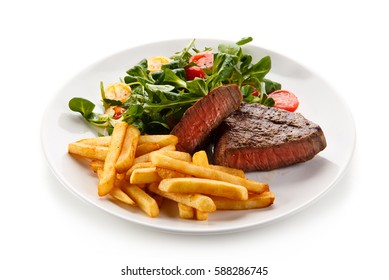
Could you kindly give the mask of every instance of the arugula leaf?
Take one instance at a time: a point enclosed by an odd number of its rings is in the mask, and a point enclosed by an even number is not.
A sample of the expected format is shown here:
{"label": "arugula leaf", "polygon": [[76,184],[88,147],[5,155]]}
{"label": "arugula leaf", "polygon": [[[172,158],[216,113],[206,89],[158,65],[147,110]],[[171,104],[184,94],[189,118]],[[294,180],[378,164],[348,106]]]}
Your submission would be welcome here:
{"label": "arugula leaf", "polygon": [[175,87],[171,85],[160,85],[150,84],[146,84],[146,88],[151,91],[156,92],[170,92],[175,89]]}
{"label": "arugula leaf", "polygon": [[275,101],[271,98],[266,98],[263,103],[263,105],[270,107],[273,107],[275,103]]}
{"label": "arugula leaf", "polygon": [[126,71],[127,74],[131,76],[138,77],[148,78],[147,61],[147,59],[143,59],[137,64],[133,67]]}
{"label": "arugula leaf", "polygon": [[236,44],[220,44],[218,47],[218,51],[221,53],[223,53],[231,55],[238,55],[239,51],[240,51],[240,47]]}
{"label": "arugula leaf", "polygon": [[92,112],[86,119],[89,122],[95,125],[96,126],[102,127],[106,127],[109,123],[109,116],[106,114],[97,114]]}
{"label": "arugula leaf", "polygon": [[208,88],[206,83],[203,79],[199,78],[195,78],[195,79],[191,81],[187,81],[187,88],[189,92],[197,96],[204,96],[208,94]]}
{"label": "arugula leaf", "polygon": [[186,81],[183,80],[176,75],[171,69],[167,68],[164,71],[165,73],[163,81],[164,82],[170,85],[172,85],[178,88],[187,88],[187,86]]}
{"label": "arugula leaf", "polygon": [[241,92],[244,99],[250,97],[250,94],[253,92],[254,88],[254,87],[250,85],[246,85],[241,87]]}
{"label": "arugula leaf", "polygon": [[259,79],[263,79],[268,72],[270,71],[271,67],[271,60],[270,56],[265,56],[255,64],[248,68],[248,73],[244,73],[257,77]]}
{"label": "arugula leaf", "polygon": [[[182,116],[187,109],[213,89],[219,86],[227,84],[236,84],[241,90],[245,102],[251,103],[255,102],[270,106],[274,106],[274,100],[268,97],[268,93],[281,88],[281,84],[265,78],[271,67],[271,57],[266,56],[255,62],[250,54],[244,53],[242,46],[252,41],[252,37],[245,37],[235,43],[224,43],[219,45],[214,55],[213,65],[211,69],[203,69],[206,75],[203,79],[199,78],[189,81],[187,80],[185,68],[196,64],[189,61],[193,54],[202,52],[195,47],[195,39],[191,40],[182,50],[172,55],[169,63],[163,65],[160,71],[152,72],[148,70],[147,59],[143,59],[126,71],[126,75],[120,80],[131,88],[131,96],[124,102],[106,99],[103,82],[100,82],[101,98],[105,109],[115,105],[125,109],[121,119],[138,127],[142,133],[168,133],[172,127]],[[112,133],[113,125],[117,120],[106,114],[97,114],[93,112],[95,105],[91,102],[82,98],[73,98],[69,103],[69,108],[73,111],[78,112],[89,122],[97,126],[105,127],[108,134]],[[205,48],[201,51],[210,51],[212,48]],[[255,88],[259,94],[253,95]]]}
{"label": "arugula leaf", "polygon": [[251,37],[245,37],[243,38],[237,42],[235,43],[240,46],[248,43],[252,41],[254,39]]}
{"label": "arugula leaf", "polygon": [[240,64],[239,68],[242,74],[248,71],[248,69],[251,65],[252,60],[252,56],[251,55],[243,54],[240,58]]}
{"label": "arugula leaf", "polygon": [[189,98],[184,100],[178,101],[169,102],[163,101],[158,104],[150,103],[145,103],[143,107],[146,109],[144,110],[153,111],[160,111],[164,109],[169,109],[176,110],[189,105],[189,106],[194,104],[195,102],[199,100],[199,98]]}
{"label": "arugula leaf", "polygon": [[181,67],[185,67],[188,62],[189,58],[193,55],[190,52],[190,51],[193,47],[194,49],[195,39],[192,39],[189,43],[184,49],[179,52],[176,52],[173,56],[169,57],[173,60],[176,60],[180,66]]}
{"label": "arugula leaf", "polygon": [[113,100],[105,98],[104,97],[103,102],[104,104],[109,107],[110,106],[121,106],[123,103],[121,101]]}
{"label": "arugula leaf", "polygon": [[215,55],[215,58],[212,71],[212,75],[207,79],[208,87],[209,91],[213,90],[212,89],[222,85],[224,83],[232,83],[236,82],[231,80],[230,78],[234,70],[236,62],[236,57],[229,54],[223,53],[219,53]]}
{"label": "arugula leaf", "polygon": [[95,105],[87,99],[75,97],[70,100],[68,104],[69,107],[72,111],[80,113],[87,121],[97,126],[101,126],[103,127],[107,126],[109,120],[107,115],[103,114],[97,114],[93,112]]}
{"label": "arugula leaf", "polygon": [[274,91],[282,89],[281,88],[281,84],[268,79],[264,79],[265,85],[266,93],[269,94]]}
{"label": "arugula leaf", "polygon": [[69,101],[68,105],[71,110],[75,112],[79,112],[84,118],[88,118],[88,117],[93,111],[95,107],[95,104],[88,100],[83,98],[75,97]]}
{"label": "arugula leaf", "polygon": [[167,63],[162,65],[161,68],[163,70],[167,68],[172,69],[176,69],[181,68],[180,65],[180,61],[178,60],[171,60],[171,61]]}
{"label": "arugula leaf", "polygon": [[134,117],[141,117],[144,112],[144,108],[139,104],[134,104],[129,106],[124,114],[124,116],[130,115]]}

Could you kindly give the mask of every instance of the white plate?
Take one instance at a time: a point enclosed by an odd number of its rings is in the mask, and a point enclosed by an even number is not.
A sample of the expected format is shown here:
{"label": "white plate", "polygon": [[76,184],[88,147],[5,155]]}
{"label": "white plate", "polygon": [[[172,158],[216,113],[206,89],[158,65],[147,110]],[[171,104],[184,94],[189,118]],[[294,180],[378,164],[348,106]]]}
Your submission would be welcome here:
{"label": "white plate", "polygon": [[[106,85],[117,80],[125,75],[125,71],[142,59],[157,55],[169,56],[186,46],[189,40],[173,40],[144,45],[115,54],[91,66],[74,77],[59,91],[54,100],[50,103],[43,119],[42,130],[42,143],[48,161],[54,173],[63,185],[76,195],[111,214],[132,222],[155,229],[177,233],[196,234],[212,234],[244,230],[266,224],[297,212],[320,198],[341,178],[352,156],[355,143],[355,132],[353,120],[345,103],[328,84],[314,73],[292,60],[274,52],[251,45],[244,46],[244,50],[257,60],[265,55],[271,55],[273,67],[268,77],[281,83],[284,89],[288,89],[296,93],[300,101],[299,112],[322,127],[327,140],[328,147],[311,161],[290,167],[268,172],[257,172],[248,174],[249,178],[269,183],[276,196],[275,205],[265,209],[244,211],[221,211],[211,214],[208,221],[203,222],[179,219],[173,204],[157,218],[149,218],[138,209],[115,203],[107,198],[99,198],[97,194],[97,180],[88,167],[67,154],[67,144],[83,138],[96,136],[92,127],[84,121],[80,115],[69,110],[68,101],[73,97],[84,97],[99,105],[99,82],[103,81]],[[196,40],[196,48],[211,47],[215,48],[223,41],[210,40]]]}

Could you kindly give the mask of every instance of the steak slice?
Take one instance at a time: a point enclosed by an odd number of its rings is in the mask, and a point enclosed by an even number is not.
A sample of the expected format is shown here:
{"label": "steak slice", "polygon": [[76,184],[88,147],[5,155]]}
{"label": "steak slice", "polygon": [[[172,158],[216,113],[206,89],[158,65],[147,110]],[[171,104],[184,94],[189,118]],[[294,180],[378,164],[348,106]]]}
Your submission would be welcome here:
{"label": "steak slice", "polygon": [[217,134],[219,138],[215,144],[214,156],[214,160],[216,164],[242,169],[245,171],[265,171],[283,167],[309,160],[326,147],[326,140],[322,130],[318,125],[308,120],[298,113],[294,113],[275,108],[271,108],[258,104],[250,104],[242,103],[242,106],[222,123],[218,130]]}
{"label": "steak slice", "polygon": [[207,95],[202,98],[198,101],[186,111],[181,119],[172,130],[171,134],[178,136],[178,142],[176,146],[176,150],[187,152],[192,154],[198,149],[202,148],[205,144],[212,131],[219,126],[221,122],[233,112],[238,109],[242,101],[242,95],[237,85],[230,85],[226,86],[222,86],[214,89]]}

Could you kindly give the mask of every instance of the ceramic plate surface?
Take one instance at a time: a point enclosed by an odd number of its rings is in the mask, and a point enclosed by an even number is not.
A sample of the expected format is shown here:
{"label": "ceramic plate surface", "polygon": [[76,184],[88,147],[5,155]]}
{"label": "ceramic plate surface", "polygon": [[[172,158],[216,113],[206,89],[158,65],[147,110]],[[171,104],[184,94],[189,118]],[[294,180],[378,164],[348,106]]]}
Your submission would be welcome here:
{"label": "ceramic plate surface", "polygon": [[[209,215],[209,220],[203,222],[179,219],[175,205],[166,205],[158,218],[149,218],[137,208],[115,203],[107,198],[99,198],[97,194],[97,179],[85,164],[75,159],[66,152],[68,144],[83,138],[97,136],[94,128],[87,124],[78,113],[71,112],[67,102],[73,97],[82,97],[90,100],[96,104],[100,104],[100,80],[107,84],[119,81],[119,77],[124,77],[125,71],[144,58],[158,55],[169,56],[185,47],[190,40],[180,39],[149,44],[129,49],[106,58],[82,71],[70,80],[55,96],[45,112],[42,125],[42,144],[47,159],[52,170],[61,183],[74,194],[101,209],[124,219],[153,229],[186,234],[215,234],[245,230],[263,225],[291,215],[315,202],[334,186],[344,173],[351,159],[355,144],[355,131],[353,119],[347,107],[342,99],[327,82],[310,70],[289,58],[271,51],[252,45],[243,46],[244,51],[252,55],[254,60],[270,54],[272,61],[272,70],[266,77],[282,83],[282,88],[290,90],[298,96],[300,103],[298,111],[310,120],[320,125],[327,139],[327,148],[310,161],[274,171],[248,173],[247,176],[251,179],[269,183],[271,190],[277,195],[274,205],[265,209],[241,211],[219,211]],[[214,40],[203,40],[197,39],[196,48],[212,47],[216,50],[218,44],[226,41]]]}

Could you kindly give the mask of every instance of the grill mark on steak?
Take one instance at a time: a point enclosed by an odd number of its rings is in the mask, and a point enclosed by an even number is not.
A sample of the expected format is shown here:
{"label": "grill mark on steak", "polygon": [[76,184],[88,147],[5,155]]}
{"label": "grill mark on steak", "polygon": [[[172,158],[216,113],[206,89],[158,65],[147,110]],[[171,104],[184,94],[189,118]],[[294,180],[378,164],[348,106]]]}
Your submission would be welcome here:
{"label": "grill mark on steak", "polygon": [[178,142],[176,146],[176,150],[187,152],[192,154],[197,150],[203,148],[212,131],[219,126],[221,122],[233,112],[238,109],[242,101],[242,95],[237,85],[230,85],[226,86],[222,86],[214,89],[207,95],[202,98],[187,110],[176,126],[172,129],[171,134],[178,136]]}
{"label": "grill mark on steak", "polygon": [[308,120],[298,113],[294,113],[275,108],[271,108],[258,104],[250,104],[242,103],[239,109],[221,123],[217,131],[217,139],[215,145],[214,160],[216,164],[242,169],[245,171],[265,171],[287,166],[309,160],[326,147],[326,140],[322,130],[318,125]]}

